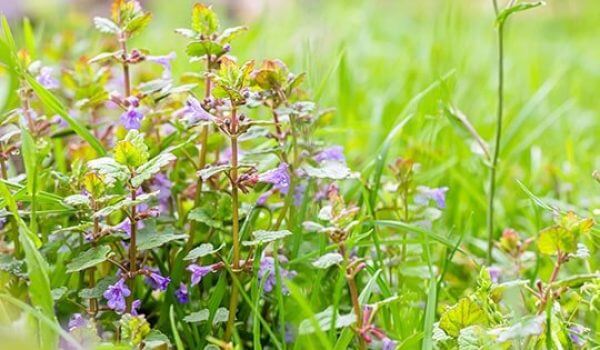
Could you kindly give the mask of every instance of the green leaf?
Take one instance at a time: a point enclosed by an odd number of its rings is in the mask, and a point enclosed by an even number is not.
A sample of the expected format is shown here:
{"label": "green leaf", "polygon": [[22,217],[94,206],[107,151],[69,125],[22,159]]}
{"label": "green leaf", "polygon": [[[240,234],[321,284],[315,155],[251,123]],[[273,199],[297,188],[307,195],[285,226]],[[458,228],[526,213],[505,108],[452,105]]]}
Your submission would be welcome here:
{"label": "green leaf", "polygon": [[138,250],[142,251],[151,249],[159,247],[171,241],[184,239],[188,237],[186,234],[176,234],[171,232],[165,231],[158,233],[157,230],[143,229],[138,233]]}
{"label": "green leaf", "polygon": [[210,315],[210,313],[208,309],[204,309],[199,311],[190,314],[183,318],[183,321],[193,323],[203,322],[208,320]]}
{"label": "green leaf", "polygon": [[530,336],[535,336],[539,335],[543,332],[546,315],[541,315],[533,317],[527,317],[520,320],[516,323],[510,326],[489,331],[497,336],[496,340],[499,342],[504,342],[509,340],[518,339],[525,339]]}
{"label": "green leaf", "polygon": [[87,196],[79,194],[75,194],[67,197],[66,196],[64,200],[65,204],[72,206],[83,206],[90,207],[90,200]]}
{"label": "green leaf", "polygon": [[116,52],[103,52],[95,56],[89,60],[88,61],[89,64],[94,63],[100,62],[108,59],[115,58],[118,56],[119,52],[118,51]]}
{"label": "green leaf", "polygon": [[186,52],[188,56],[193,57],[203,57],[207,55],[219,55],[224,52],[224,48],[220,45],[212,41],[195,41],[188,44],[186,48]]}
{"label": "green leaf", "polygon": [[218,28],[219,24],[218,19],[216,15],[211,8],[204,5],[200,3],[196,3],[193,7],[192,12],[192,29],[202,34],[207,35],[213,34]]}
{"label": "green leaf", "polygon": [[448,334],[454,337],[458,337],[462,329],[474,325],[485,325],[487,322],[487,317],[483,309],[475,302],[468,298],[461,298],[458,303],[444,312],[441,316],[439,326],[443,330]]}
{"label": "green leaf", "polygon": [[223,223],[219,220],[217,220],[211,217],[208,210],[204,208],[195,208],[189,212],[188,216],[188,220],[193,220],[204,224],[211,227],[218,229],[223,229]]}
{"label": "green leaf", "polygon": [[0,271],[8,272],[13,275],[21,278],[26,276],[25,269],[25,263],[21,260],[17,260],[14,256],[5,254],[0,254]]}
{"label": "green leaf", "polygon": [[538,1],[536,2],[525,2],[516,4],[510,7],[504,9],[499,13],[497,17],[496,22],[500,25],[504,24],[507,19],[513,14],[519,12],[525,11],[534,8],[545,5],[545,1]]}
{"label": "green leaf", "polygon": [[114,153],[114,158],[117,162],[130,168],[136,168],[141,166],[148,161],[149,155],[148,148],[143,139],[143,135],[136,130],[129,130],[126,136],[123,140],[117,142],[113,151]]}
{"label": "green leaf", "polygon": [[22,128],[21,133],[21,137],[22,143],[21,147],[27,176],[27,191],[31,198],[31,206],[30,229],[34,236],[37,234],[37,220],[36,213],[37,203],[36,199],[38,190],[38,166],[36,145],[33,137],[27,129]]}
{"label": "green leaf", "polygon": [[489,349],[493,343],[491,338],[482,327],[478,326],[471,326],[461,330],[457,340],[459,350],[470,350]]}
{"label": "green leaf", "polygon": [[229,310],[223,307],[221,307],[216,310],[214,317],[213,315],[213,325],[226,322],[228,321],[229,314]]}
{"label": "green leaf", "polygon": [[107,18],[97,16],[93,18],[94,25],[100,32],[110,34],[117,34],[121,31],[120,30],[119,26],[111,20]]}
{"label": "green leaf", "polygon": [[308,165],[304,165],[302,168],[306,173],[309,177],[321,179],[340,180],[350,178],[355,176],[350,170],[347,166],[342,163],[333,161],[327,161],[322,163],[319,167],[315,167]]}
{"label": "green leaf", "polygon": [[70,127],[74,131],[83,139],[88,142],[93,149],[101,156],[105,155],[106,151],[101,142],[97,139],[82,125],[68,114],[63,104],[51,93],[39,83],[30,74],[25,74],[24,76],[28,83],[34,91],[42,103],[46,108],[50,109],[52,113],[58,114],[63,120],[67,122]]}
{"label": "green leaf", "polygon": [[569,253],[575,252],[577,248],[577,243],[575,235],[561,226],[555,225],[541,231],[537,244],[539,250],[542,254],[551,255],[557,254],[558,252]]}
{"label": "green leaf", "polygon": [[68,290],[68,288],[66,287],[59,287],[61,288],[52,289],[51,292],[52,297],[54,301],[60,300],[65,295]]}
{"label": "green leaf", "polygon": [[158,330],[151,330],[149,334],[143,339],[144,349],[169,349],[171,344],[169,338],[164,334]]}
{"label": "green leaf", "polygon": [[[314,319],[315,319],[318,326],[321,331],[327,331],[331,329],[333,317],[334,316],[333,307],[329,307],[321,312],[314,315]],[[348,314],[342,315],[337,314],[335,318],[335,329],[338,329],[352,326],[356,321],[356,316],[353,312]],[[308,334],[313,333],[316,331],[313,325],[314,320],[308,319],[304,319],[300,324],[298,330],[298,334]]]}
{"label": "green leaf", "polygon": [[209,179],[211,177],[221,172],[231,169],[231,167],[228,163],[223,165],[212,166],[208,166],[198,171],[197,174],[199,176],[205,181]]}
{"label": "green leaf", "polygon": [[248,30],[249,29],[245,26],[236,26],[238,27],[233,27],[225,29],[217,38],[216,41],[222,44],[227,43],[234,39],[237,36],[243,32]]}
{"label": "green leaf", "polygon": [[25,46],[32,60],[36,60],[37,55],[36,42],[35,36],[29,18],[25,17],[23,20],[23,35],[25,43]]}
{"label": "green leaf", "polygon": [[137,196],[135,201],[128,197],[123,199],[116,203],[109,206],[107,206],[93,214],[93,218],[100,218],[105,217],[111,214],[116,211],[134,206],[149,201],[157,196],[159,191],[154,192],[141,194],[142,195]]}
{"label": "green leaf", "polygon": [[193,39],[197,37],[198,35],[199,34],[195,31],[190,29],[184,28],[178,28],[174,30],[176,31],[175,32],[188,38]]}
{"label": "green leaf", "polygon": [[141,15],[136,16],[128,22],[124,29],[128,34],[130,38],[138,34],[146,28],[150,22],[152,18],[152,14],[148,12]]}
{"label": "green leaf", "polygon": [[334,265],[340,264],[343,260],[343,256],[341,254],[334,252],[330,253],[328,253],[320,257],[312,263],[312,265],[320,269],[326,269]]}
{"label": "green leaf", "polygon": [[212,244],[208,243],[204,243],[199,246],[191,250],[184,258],[184,260],[195,260],[211,254],[213,254],[217,252],[222,249],[225,245],[224,244],[219,247],[215,249]]}
{"label": "green leaf", "polygon": [[291,231],[285,230],[272,231],[262,230],[258,230],[252,233],[254,240],[250,241],[245,241],[241,243],[245,246],[249,246],[266,243],[285,238],[286,237],[292,235]]}
{"label": "green leaf", "polygon": [[107,289],[109,285],[116,283],[119,279],[119,277],[111,275],[103,278],[99,281],[94,288],[86,288],[79,291],[78,296],[83,299],[90,299],[95,298],[97,299],[102,298],[103,294]]}
{"label": "green leaf", "polygon": [[107,260],[111,251],[110,247],[106,246],[97,246],[90,249],[81,253],[70,262],[67,266],[67,272],[70,273],[80,271],[94,266],[103,262]]}
{"label": "green leaf", "polygon": [[149,180],[153,176],[160,171],[161,168],[165,166],[172,161],[176,159],[174,155],[168,152],[162,152],[157,156],[153,158],[149,161],[143,164],[136,169],[136,175],[132,178],[131,182],[134,187],[139,187],[144,181]]}
{"label": "green leaf", "polygon": [[115,159],[107,157],[104,157],[92,160],[87,163],[87,166],[89,169],[97,171],[99,175],[103,176],[105,181],[107,185],[112,185],[116,181],[124,181],[129,178],[130,173],[128,168],[123,165],[118,163]]}

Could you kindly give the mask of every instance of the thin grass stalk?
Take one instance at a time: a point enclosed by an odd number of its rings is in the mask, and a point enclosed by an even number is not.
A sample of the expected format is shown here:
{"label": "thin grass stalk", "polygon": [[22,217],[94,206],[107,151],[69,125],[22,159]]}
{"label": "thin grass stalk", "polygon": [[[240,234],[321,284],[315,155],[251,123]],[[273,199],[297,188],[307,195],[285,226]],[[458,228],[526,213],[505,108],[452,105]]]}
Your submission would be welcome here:
{"label": "thin grass stalk", "polygon": [[[490,266],[492,262],[492,253],[494,241],[494,201],[496,193],[496,173],[500,149],[502,129],[504,90],[504,25],[501,21],[498,26],[498,30],[497,34],[498,40],[498,72],[497,99],[496,128],[494,146],[492,161],[490,165],[490,174],[488,186],[489,191],[487,217],[488,239],[487,262]],[[494,8],[497,16],[499,10],[497,0],[493,0]]]}

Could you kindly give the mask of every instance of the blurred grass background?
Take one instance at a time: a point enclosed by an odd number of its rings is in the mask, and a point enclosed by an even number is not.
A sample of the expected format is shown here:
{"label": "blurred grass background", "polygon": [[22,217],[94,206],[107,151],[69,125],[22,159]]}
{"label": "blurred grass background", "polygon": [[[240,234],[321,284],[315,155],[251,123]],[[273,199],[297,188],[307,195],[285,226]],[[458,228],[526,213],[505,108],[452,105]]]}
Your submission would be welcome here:
{"label": "blurred grass background", "polygon": [[[308,89],[318,97],[319,105],[338,109],[331,126],[319,135],[344,145],[354,168],[358,171],[369,162],[411,98],[432,83],[450,72],[451,76],[420,103],[412,119],[394,143],[392,155],[413,158],[423,165],[419,181],[428,185],[450,187],[445,227],[463,232],[472,237],[482,237],[485,226],[485,191],[488,173],[479,156],[472,152],[469,139],[455,129],[440,111],[441,103],[451,103],[463,111],[486,140],[492,140],[496,102],[496,34],[491,0],[350,0],[309,1],[305,0],[213,1],[214,7],[230,25],[248,24],[250,31],[233,44],[232,53],[242,59],[282,58],[294,71],[309,72]],[[600,129],[598,88],[600,81],[600,48],[599,43],[600,3],[596,0],[549,0],[547,6],[511,18],[506,35],[506,106],[504,135],[499,174],[498,230],[510,226],[531,235],[537,234],[538,225],[529,200],[515,180],[520,180],[536,194],[576,205],[585,211],[600,207],[598,188],[591,176],[593,170],[600,167],[600,157],[597,151]],[[142,2],[155,14],[150,29],[135,40],[132,46],[149,49],[154,55],[176,51],[175,75],[201,67],[188,64],[184,51],[185,39],[172,32],[174,28],[189,26],[190,11],[193,1],[157,1]],[[108,15],[109,2],[30,0],[18,3],[22,11],[44,26],[47,33],[68,28],[87,28],[87,32],[78,31],[78,38],[94,32],[89,18],[94,14]],[[74,8],[87,14],[73,15],[69,8]],[[7,12],[9,2],[2,2],[2,11]]]}

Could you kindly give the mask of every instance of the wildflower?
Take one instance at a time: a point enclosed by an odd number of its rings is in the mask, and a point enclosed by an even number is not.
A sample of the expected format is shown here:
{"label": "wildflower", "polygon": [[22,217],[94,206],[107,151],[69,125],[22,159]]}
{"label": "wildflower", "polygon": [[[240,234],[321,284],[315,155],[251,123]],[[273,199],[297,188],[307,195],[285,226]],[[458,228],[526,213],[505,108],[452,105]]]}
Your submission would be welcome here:
{"label": "wildflower", "polygon": [[[274,258],[270,256],[266,256],[261,259],[258,275],[259,278],[263,284],[263,290],[269,294],[274,288],[276,286],[277,280],[275,273],[275,262]],[[291,279],[296,276],[296,272],[287,270],[280,266],[279,267],[279,271],[281,279]],[[282,292],[285,294],[289,293],[287,289],[284,284],[282,287]],[[287,258],[280,256],[279,258],[280,262],[287,262]]]}
{"label": "wildflower", "polygon": [[273,188],[282,192],[282,193],[286,193],[289,188],[290,180],[289,168],[288,164],[281,162],[278,168],[267,171],[264,173],[259,175],[259,181],[273,184]]}
{"label": "wildflower", "polygon": [[327,161],[333,161],[342,163],[346,163],[345,157],[343,153],[343,147],[339,146],[332,146],[321,151],[314,156],[314,160],[320,163]]}
{"label": "wildflower", "polygon": [[190,95],[187,100],[185,106],[176,112],[176,115],[182,116],[187,122],[191,124],[195,124],[201,121],[208,121],[213,119],[213,116],[209,113],[202,107],[200,101]]}
{"label": "wildflower", "polygon": [[81,313],[76,313],[71,316],[71,317],[68,323],[68,328],[69,332],[71,332],[76,328],[81,328],[86,326],[87,324],[87,320],[83,317]]}
{"label": "wildflower", "polygon": [[415,196],[415,200],[418,204],[425,205],[431,200],[435,201],[439,209],[444,209],[446,205],[445,196],[446,192],[450,189],[448,187],[432,188],[425,186],[418,186],[416,191],[420,192]]}
{"label": "wildflower", "polygon": [[201,266],[196,264],[192,264],[187,267],[187,270],[191,272],[191,285],[193,286],[199,283],[203,277],[214,271],[212,266]]}
{"label": "wildflower", "polygon": [[161,211],[168,211],[169,201],[171,197],[171,193],[172,183],[166,175],[162,173],[158,173],[154,178],[150,186],[153,191],[159,191],[158,195],[158,199]]}
{"label": "wildflower", "polygon": [[498,283],[501,276],[502,270],[498,267],[492,266],[488,268],[488,272],[491,280],[493,283]]}
{"label": "wildflower", "polygon": [[569,337],[574,344],[581,347],[581,346],[585,345],[585,339],[582,337],[586,330],[586,329],[578,325],[574,324],[574,325],[570,326],[568,330]]}
{"label": "wildflower", "polygon": [[162,290],[162,291],[166,290],[171,280],[169,277],[165,277],[161,275],[157,269],[152,269],[149,274],[145,279],[146,283],[148,283],[152,289],[158,290]]}
{"label": "wildflower", "polygon": [[120,115],[120,120],[125,129],[130,130],[134,129],[137,130],[141,127],[141,121],[144,117],[137,107],[130,106],[125,112]]}
{"label": "wildflower", "polygon": [[139,310],[139,309],[141,306],[141,300],[137,299],[132,302],[131,311],[131,315],[136,316],[138,316]]}
{"label": "wildflower", "polygon": [[385,337],[382,341],[382,350],[393,350],[397,348],[397,342],[387,337]]}
{"label": "wildflower", "polygon": [[[125,218],[123,221],[113,228],[123,231],[130,237],[131,235],[131,222],[129,218]],[[136,226],[138,230],[144,228],[144,223],[143,225],[142,221],[137,221],[137,225]]]}
{"label": "wildflower", "polygon": [[373,307],[369,306],[365,306],[363,309],[362,321],[362,327],[358,331],[360,335],[366,342],[370,344],[373,340],[373,336],[377,339],[382,342],[382,350],[393,350],[397,347],[397,342],[388,337],[382,330],[377,327],[372,323]]}
{"label": "wildflower", "polygon": [[36,79],[41,85],[47,89],[55,89],[59,87],[59,83],[52,75],[53,69],[45,66],[40,69],[39,73],[36,78]]}
{"label": "wildflower", "polygon": [[163,68],[162,79],[166,80],[171,79],[171,71],[172,67],[171,65],[171,61],[176,58],[176,56],[175,52],[170,52],[169,54],[161,56],[148,56],[145,58],[149,61],[154,62],[161,65]]}
{"label": "wildflower", "polygon": [[121,278],[114,284],[109,286],[107,290],[103,294],[104,298],[107,299],[107,303],[108,307],[118,312],[123,312],[126,307],[126,302],[125,298],[129,296],[131,293],[129,289],[125,284],[125,280]]}
{"label": "wildflower", "polygon": [[188,303],[189,301],[189,295],[187,287],[185,283],[181,283],[179,288],[175,291],[175,295],[178,302],[182,304]]}

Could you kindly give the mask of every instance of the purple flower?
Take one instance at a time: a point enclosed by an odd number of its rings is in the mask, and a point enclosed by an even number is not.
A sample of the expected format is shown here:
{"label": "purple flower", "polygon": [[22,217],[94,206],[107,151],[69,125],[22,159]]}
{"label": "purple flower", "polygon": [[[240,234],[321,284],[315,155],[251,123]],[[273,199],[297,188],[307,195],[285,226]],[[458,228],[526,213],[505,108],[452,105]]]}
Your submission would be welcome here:
{"label": "purple flower", "polygon": [[[52,122],[56,124],[61,127],[66,128],[70,125],[63,119],[63,118],[58,115],[56,115],[52,118]],[[72,112],[71,115],[73,114]]]}
{"label": "purple flower", "polygon": [[159,191],[158,195],[158,199],[161,211],[168,211],[169,201],[171,197],[171,193],[172,183],[166,175],[162,173],[158,173],[154,178],[150,186],[153,191]]}
{"label": "purple flower", "polygon": [[165,277],[161,275],[157,269],[152,269],[150,273],[145,279],[146,283],[148,283],[152,289],[158,290],[162,290],[162,291],[166,290],[171,280],[169,277]]}
{"label": "purple flower", "polygon": [[87,320],[80,313],[76,313],[71,316],[71,317],[68,323],[68,328],[69,332],[73,331],[75,328],[79,328],[86,327],[87,325]]}
{"label": "purple flower", "polygon": [[213,116],[209,113],[202,107],[200,102],[194,97],[190,96],[187,100],[185,106],[176,112],[176,115],[181,116],[189,122],[189,123],[194,124],[200,121],[208,121],[213,119]]}
{"label": "purple flower", "polygon": [[282,193],[286,193],[289,188],[290,180],[289,168],[288,164],[281,162],[278,168],[270,170],[264,173],[259,175],[259,181],[273,184],[273,188],[282,192]]}
{"label": "purple flower", "polygon": [[171,52],[167,55],[159,56],[148,56],[145,58],[149,61],[154,62],[161,65],[163,68],[162,78],[166,80],[171,78],[171,61],[176,58],[176,56],[175,52]]}
{"label": "purple flower", "polygon": [[189,296],[187,287],[185,283],[180,283],[180,287],[175,291],[175,295],[179,303],[184,304],[189,302]]}
{"label": "purple flower", "polygon": [[6,218],[4,217],[0,217],[0,228],[1,230],[4,226],[6,222]]}
{"label": "purple flower", "polygon": [[568,332],[569,330],[569,337],[574,344],[581,347],[581,346],[585,345],[585,341],[582,337],[586,330],[582,327],[578,325],[574,324],[573,325],[569,327]]}
{"label": "purple flower", "polygon": [[136,129],[137,131],[141,126],[141,121],[144,117],[137,107],[130,106],[127,110],[121,114],[120,119],[121,124],[128,130]]}
{"label": "purple flower", "polygon": [[395,350],[397,346],[397,342],[387,337],[386,337],[382,339],[382,350]]}
{"label": "purple flower", "polygon": [[107,290],[102,294],[107,301],[108,307],[118,312],[123,312],[126,307],[126,299],[131,293],[129,289],[125,284],[125,280],[121,278],[114,284],[109,286]]}
{"label": "purple flower", "polygon": [[418,186],[417,189],[418,193],[415,197],[415,202],[419,204],[424,205],[428,204],[429,200],[435,201],[439,209],[444,209],[446,205],[445,196],[446,192],[450,189],[448,187],[432,188],[425,186]]}
{"label": "purple flower", "polygon": [[500,279],[502,271],[499,267],[494,266],[490,266],[488,269],[488,271],[490,278],[493,283],[498,283]]}
{"label": "purple flower", "polygon": [[343,147],[339,146],[334,146],[327,148],[318,153],[314,156],[314,160],[320,163],[327,161],[333,161],[342,163],[346,163],[345,157],[343,153]]}
{"label": "purple flower", "polygon": [[211,272],[213,271],[213,270],[212,266],[201,266],[196,264],[192,264],[187,267],[187,270],[191,272],[191,285],[193,286],[199,283],[203,277],[207,275]]}
{"label": "purple flower", "polygon": [[36,79],[41,85],[47,89],[55,89],[59,87],[59,83],[52,75],[53,69],[45,66],[40,69],[39,73],[36,78]]}
{"label": "purple flower", "polygon": [[[263,284],[263,290],[269,294],[275,287],[277,282],[277,278],[275,274],[275,262],[274,258],[270,256],[266,256],[261,259],[258,275],[259,278]],[[279,268],[279,272],[282,280],[285,279],[291,279],[296,275],[296,271],[291,271],[284,269],[280,264]],[[282,289],[283,294],[287,294],[288,292],[287,288],[283,284]],[[280,262],[287,262],[287,258],[280,256],[279,259]]]}
{"label": "purple flower", "polygon": [[[131,235],[131,223],[129,218],[125,218],[123,221],[113,228],[123,231],[130,237]],[[138,230],[144,228],[144,225],[141,220],[137,221],[137,225],[136,226]]]}
{"label": "purple flower", "polygon": [[131,315],[136,316],[138,316],[139,310],[139,309],[141,306],[141,300],[137,299],[132,302]]}

